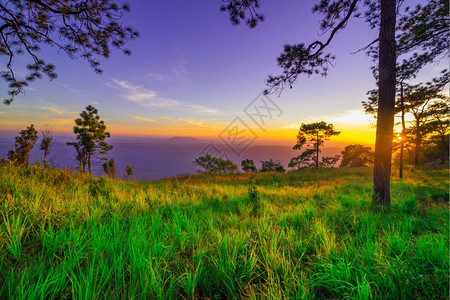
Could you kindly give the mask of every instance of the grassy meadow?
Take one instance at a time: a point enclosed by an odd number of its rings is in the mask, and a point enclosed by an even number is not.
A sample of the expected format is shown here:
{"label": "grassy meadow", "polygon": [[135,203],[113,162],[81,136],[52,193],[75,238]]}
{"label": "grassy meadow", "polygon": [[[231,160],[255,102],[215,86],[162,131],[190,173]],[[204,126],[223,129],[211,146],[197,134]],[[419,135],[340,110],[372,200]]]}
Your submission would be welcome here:
{"label": "grassy meadow", "polygon": [[268,173],[210,176],[205,175],[148,182],[125,181],[74,174],[68,171],[38,167],[19,168],[7,165],[0,169],[0,299],[323,299],[449,299],[449,169],[441,167],[418,169],[406,173],[403,182],[393,177],[392,190],[392,206],[388,209],[371,207],[371,168],[304,170],[283,174]]}

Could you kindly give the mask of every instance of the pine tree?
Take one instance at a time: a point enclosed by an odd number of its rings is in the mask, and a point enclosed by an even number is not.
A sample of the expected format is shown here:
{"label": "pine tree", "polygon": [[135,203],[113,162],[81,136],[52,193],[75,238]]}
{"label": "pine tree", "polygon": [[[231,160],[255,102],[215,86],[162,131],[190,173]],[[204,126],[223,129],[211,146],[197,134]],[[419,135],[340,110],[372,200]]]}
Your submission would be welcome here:
{"label": "pine tree", "polygon": [[10,161],[14,161],[18,164],[28,166],[29,155],[31,150],[37,141],[38,139],[38,133],[32,123],[27,129],[20,131],[20,136],[15,137],[15,149],[8,152],[8,157]]}
{"label": "pine tree", "polygon": [[73,131],[76,135],[77,142],[68,142],[67,145],[72,146],[77,150],[77,159],[82,167],[82,171],[84,172],[85,165],[87,164],[89,174],[92,174],[92,165],[93,159],[99,155],[104,155],[114,147],[106,143],[105,139],[110,137],[110,133],[106,131],[106,126],[103,120],[101,120],[98,114],[98,110],[90,105],[80,114],[80,118],[74,120],[76,125],[73,127]]}

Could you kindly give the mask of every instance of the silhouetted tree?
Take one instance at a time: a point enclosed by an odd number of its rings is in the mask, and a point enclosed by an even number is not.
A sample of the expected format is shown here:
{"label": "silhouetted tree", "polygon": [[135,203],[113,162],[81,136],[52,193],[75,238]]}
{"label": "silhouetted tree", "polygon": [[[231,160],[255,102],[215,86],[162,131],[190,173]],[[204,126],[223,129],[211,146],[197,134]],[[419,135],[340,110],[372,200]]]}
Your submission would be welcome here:
{"label": "silhouetted tree", "polygon": [[76,160],[77,160],[79,164],[77,169],[78,169],[79,172],[85,173],[85,171],[87,163],[87,154],[84,147],[82,146],[81,142],[77,141],[67,142],[68,147],[69,146],[73,146],[76,152]]}
{"label": "silhouetted tree", "polygon": [[[288,166],[294,168],[294,167],[303,168],[305,167],[310,168],[316,168],[317,162],[316,160],[317,154],[315,149],[306,149],[302,154],[298,156],[291,159]],[[321,156],[321,160],[318,162],[318,166],[322,168],[332,168],[336,166],[342,155],[334,155],[336,156],[322,157]]]}
{"label": "silhouetted tree", "polygon": [[419,165],[422,148],[421,148],[424,136],[427,134],[427,128],[426,123],[429,116],[427,109],[428,105],[435,99],[444,99],[447,97],[441,93],[442,86],[441,83],[430,82],[430,83],[414,85],[409,87],[405,95],[405,108],[413,115],[414,121],[412,122],[413,126],[410,131],[414,136],[414,165],[417,166]]}
{"label": "silhouetted tree", "polygon": [[449,142],[449,104],[448,97],[435,102],[428,106],[427,110],[427,114],[429,117],[429,121],[424,125],[428,128],[426,130],[430,135],[430,140],[435,142],[439,147],[440,159],[442,164],[444,164],[448,156]]}
{"label": "silhouetted tree", "polygon": [[246,172],[256,172],[257,170],[256,165],[255,167],[254,161],[249,159],[246,159],[242,161],[241,164],[242,169]]}
{"label": "silhouetted tree", "polygon": [[[39,0],[15,0],[13,1],[1,1],[0,6],[0,56],[5,56],[5,67],[1,75],[9,85],[9,97],[3,101],[7,104],[11,103],[16,95],[22,92],[24,87],[30,82],[45,75],[52,79],[57,77],[54,65],[45,62],[38,54],[42,46],[49,45],[65,53],[71,58],[81,57],[87,60],[96,73],[100,73],[98,56],[109,57],[111,46],[120,49],[126,54],[130,54],[129,50],[123,48],[126,42],[138,36],[137,32],[126,26],[120,21],[125,12],[129,11],[128,4],[120,4],[112,0],[93,0],[87,1],[79,0],[63,1],[49,0],[45,1]],[[30,71],[24,79],[17,79],[13,64],[17,54],[27,54],[33,62],[26,67]]]}
{"label": "silhouetted tree", "polygon": [[52,132],[48,124],[47,124],[43,130],[41,132],[41,139],[40,150],[44,151],[44,168],[47,164],[47,156],[50,150],[51,150],[52,142],[53,139]]}
{"label": "silhouetted tree", "polygon": [[324,145],[325,141],[329,140],[331,136],[338,135],[341,133],[334,130],[333,124],[328,124],[324,121],[318,122],[307,124],[302,123],[299,130],[297,137],[297,142],[292,149],[299,150],[305,145],[309,148],[304,151],[301,155],[295,158],[291,159],[292,164],[298,164],[305,163],[308,161],[314,160],[316,169],[320,168],[319,167],[319,159],[320,147]]}
{"label": "silhouetted tree", "polygon": [[334,155],[336,156],[322,157],[321,159],[320,166],[326,168],[332,168],[336,167],[337,164],[341,158],[341,155]]}
{"label": "silhouetted tree", "polygon": [[229,160],[223,160],[223,159],[212,156],[210,154],[206,154],[208,155],[198,157],[198,158],[193,161],[194,165],[196,165],[200,167],[207,173],[234,173],[238,171],[238,166],[231,161]]}
{"label": "silhouetted tree", "polygon": [[100,154],[103,155],[114,147],[106,143],[105,139],[110,137],[110,133],[106,131],[106,126],[103,120],[101,120],[98,114],[98,110],[93,107],[90,104],[80,115],[81,118],[75,119],[76,126],[73,127],[73,131],[77,136],[77,142],[68,142],[67,145],[74,147],[77,153],[77,160],[79,161],[82,168],[80,171],[85,171],[85,165],[87,164],[89,173],[92,174],[92,159]]}
{"label": "silhouetted tree", "polygon": [[20,136],[15,137],[14,150],[10,150],[8,153],[8,157],[10,161],[14,161],[18,164],[28,166],[28,162],[31,149],[32,149],[38,139],[38,133],[35,129],[33,123],[25,129],[20,131]]}
{"label": "silhouetted tree", "polygon": [[133,171],[134,167],[130,165],[127,165],[125,169],[126,173],[126,178],[127,180],[132,177],[133,173]]}
{"label": "silhouetted tree", "polygon": [[270,160],[262,161],[261,162],[261,167],[260,172],[280,172],[284,173],[285,171],[285,170],[282,164],[278,161],[274,161],[273,159],[268,159]]}
{"label": "silhouetted tree", "polygon": [[[373,204],[390,205],[390,181],[393,131],[396,76],[396,44],[395,37],[397,6],[397,0],[369,0],[365,1],[353,0],[321,0],[314,6],[313,11],[324,15],[320,25],[322,30],[329,34],[326,41],[315,41],[307,46],[303,43],[295,45],[285,45],[284,52],[277,59],[279,65],[283,70],[283,74],[278,76],[269,76],[267,82],[269,88],[268,92],[276,91],[281,92],[285,86],[291,87],[297,80],[299,75],[303,74],[310,75],[314,74],[327,75],[328,68],[332,63],[335,57],[323,51],[331,44],[337,32],[346,26],[351,16],[358,17],[364,15],[370,27],[379,29],[379,37],[366,47],[377,61],[380,72],[378,89],[379,93],[377,126],[373,183],[374,187]],[[413,63],[420,56],[425,58],[416,66],[420,68],[443,52],[448,50],[449,33],[448,28],[449,12],[449,5],[447,0],[430,0],[423,7],[419,6],[416,10],[407,10],[401,19],[398,35],[399,43],[399,53],[403,54],[418,50],[420,54],[414,53]],[[229,12],[232,23],[237,25],[241,20],[245,20],[251,28],[264,19],[262,15],[258,13],[259,0],[224,0],[221,10]],[[363,13],[362,5],[367,9]]]}
{"label": "silhouetted tree", "polygon": [[352,145],[347,145],[341,153],[342,155],[342,159],[340,167],[356,167],[371,166],[373,163],[374,153],[371,147],[366,146],[358,144]]}
{"label": "silhouetted tree", "polygon": [[116,173],[115,160],[112,158],[108,160],[106,159],[105,158],[105,162],[102,164],[103,170],[107,177],[114,178],[115,178]]}

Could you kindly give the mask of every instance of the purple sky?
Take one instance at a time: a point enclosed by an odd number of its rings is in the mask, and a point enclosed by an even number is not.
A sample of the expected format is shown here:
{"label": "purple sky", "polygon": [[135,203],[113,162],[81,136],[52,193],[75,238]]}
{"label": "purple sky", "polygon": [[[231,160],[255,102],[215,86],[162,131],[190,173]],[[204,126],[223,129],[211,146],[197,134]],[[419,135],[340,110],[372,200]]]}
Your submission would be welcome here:
{"label": "purple sky", "polygon": [[[242,110],[265,88],[264,82],[268,74],[278,75],[281,71],[276,64],[276,59],[286,43],[312,42],[317,39],[326,40],[327,34],[320,36],[319,25],[320,16],[311,12],[314,1],[261,1],[261,10],[267,19],[252,30],[246,25],[232,26],[227,14],[219,11],[221,1],[202,0],[193,2],[169,0],[165,1],[135,1],[131,3],[131,12],[122,20],[139,31],[141,37],[127,44],[133,54],[128,57],[114,50],[109,60],[101,60],[104,73],[100,76],[95,74],[85,60],[71,60],[54,49],[46,49],[41,53],[43,58],[55,64],[58,78],[51,82],[46,79],[36,81],[9,106],[0,105],[0,130],[19,130],[33,122],[40,129],[48,122],[56,131],[70,132],[73,125],[73,120],[87,105],[92,104],[97,108],[112,134],[217,136],[235,117],[240,117],[247,123],[251,123]],[[373,131],[370,127],[370,118],[362,113],[361,101],[366,99],[366,91],[375,87],[370,68],[372,62],[364,53],[350,54],[371,42],[377,35],[377,31],[371,31],[364,21],[353,18],[345,30],[338,33],[328,51],[337,56],[335,67],[330,69],[327,79],[316,76],[310,78],[302,77],[293,89],[284,91],[280,97],[270,96],[283,112],[282,117],[275,117],[266,124],[265,130],[254,126],[254,131],[262,138],[295,139],[295,134],[301,122],[328,121],[344,132],[340,138],[364,139],[367,144],[373,142]],[[424,70],[421,78],[429,79],[446,66],[445,62]],[[16,64],[18,73],[24,73],[25,58],[18,58]],[[0,89],[6,95],[6,84],[1,80]],[[2,66],[6,57],[1,57]]]}

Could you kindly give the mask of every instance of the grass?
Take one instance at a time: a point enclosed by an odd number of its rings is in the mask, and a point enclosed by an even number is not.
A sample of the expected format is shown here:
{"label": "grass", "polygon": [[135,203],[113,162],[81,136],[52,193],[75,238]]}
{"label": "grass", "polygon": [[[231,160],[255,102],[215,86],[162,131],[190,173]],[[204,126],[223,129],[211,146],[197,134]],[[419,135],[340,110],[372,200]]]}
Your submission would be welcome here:
{"label": "grass", "polygon": [[130,182],[73,174],[68,171],[35,167],[23,168],[4,166],[0,171],[0,299],[42,299],[57,298],[80,299],[297,299],[449,299],[449,247],[448,168],[417,169],[406,174],[404,181],[392,180],[392,206],[387,209],[371,207],[371,172],[370,168],[306,170],[284,174],[263,173],[251,177],[247,174],[215,176],[200,175],[189,178],[175,178],[152,182]]}

